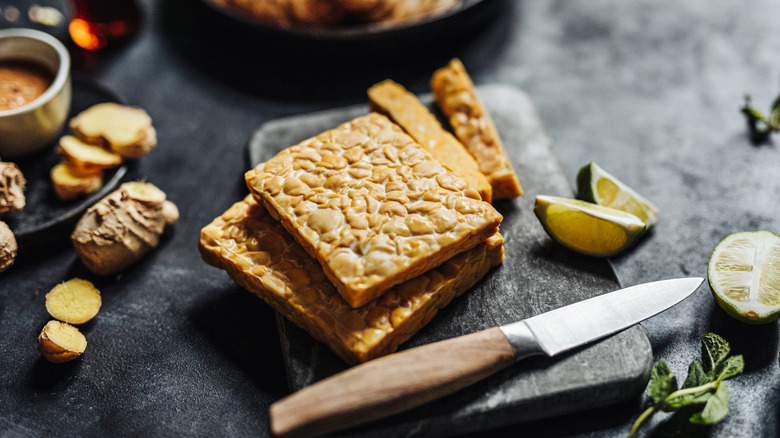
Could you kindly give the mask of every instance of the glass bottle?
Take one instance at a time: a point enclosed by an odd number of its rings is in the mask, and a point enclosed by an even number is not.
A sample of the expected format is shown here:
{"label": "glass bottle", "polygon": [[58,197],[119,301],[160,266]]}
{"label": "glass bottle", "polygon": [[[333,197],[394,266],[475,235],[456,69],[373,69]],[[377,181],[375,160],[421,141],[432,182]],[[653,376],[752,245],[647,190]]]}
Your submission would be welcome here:
{"label": "glass bottle", "polygon": [[87,50],[97,50],[129,39],[137,32],[141,22],[140,11],[136,0],[71,0],[74,13],[73,19],[69,25],[69,33],[75,44]]}

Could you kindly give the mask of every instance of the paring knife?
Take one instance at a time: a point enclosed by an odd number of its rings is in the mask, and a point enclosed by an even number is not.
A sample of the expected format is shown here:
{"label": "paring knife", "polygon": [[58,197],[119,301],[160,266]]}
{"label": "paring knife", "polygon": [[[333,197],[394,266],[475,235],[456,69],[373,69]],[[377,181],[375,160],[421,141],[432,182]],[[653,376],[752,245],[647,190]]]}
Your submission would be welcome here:
{"label": "paring knife", "polygon": [[278,436],[314,436],[361,424],[407,410],[459,390],[510,366],[515,362],[533,355],[553,356],[618,332],[659,313],[685,299],[702,285],[703,277],[664,280],[633,286],[582,301],[513,323],[410,349],[367,362],[309,386],[273,404],[270,409],[272,432]]}

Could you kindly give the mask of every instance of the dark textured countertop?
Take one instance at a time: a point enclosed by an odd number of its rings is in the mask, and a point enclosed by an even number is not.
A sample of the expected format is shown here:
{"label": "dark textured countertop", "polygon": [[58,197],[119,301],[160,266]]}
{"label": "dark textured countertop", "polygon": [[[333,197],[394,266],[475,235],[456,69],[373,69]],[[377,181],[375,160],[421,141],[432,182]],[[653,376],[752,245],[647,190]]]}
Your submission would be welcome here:
{"label": "dark textured countertop", "polygon": [[[594,160],[657,204],[661,212],[658,226],[632,251],[611,261],[622,285],[689,275],[704,276],[710,252],[721,239],[732,232],[762,229],[780,232],[780,140],[760,146],[750,144],[739,108],[748,92],[759,109],[766,109],[780,90],[780,39],[777,33],[780,4],[774,1],[643,1],[622,3],[601,1],[501,2],[501,11],[484,24],[425,49],[369,62],[371,55],[356,50],[354,62],[322,58],[307,66],[275,47],[227,37],[204,42],[210,28],[192,25],[187,0],[144,1],[144,27],[126,46],[95,54],[73,49],[74,70],[117,92],[126,102],[146,108],[154,119],[160,146],[130,169],[128,178],[145,178],[163,188],[182,211],[180,221],[158,249],[118,277],[97,278],[85,270],[66,241],[54,239],[40,248],[22,248],[17,263],[0,277],[0,436],[197,435],[268,436],[268,405],[288,393],[274,313],[258,299],[240,289],[223,272],[203,264],[196,249],[199,229],[246,193],[241,176],[247,164],[245,146],[250,134],[266,120],[362,102],[365,86],[391,76],[417,93],[426,92],[429,73],[452,57],[461,57],[477,84],[506,83],[524,90],[534,101],[563,166],[572,182],[579,166]],[[691,360],[699,356],[699,337],[712,330],[731,342],[733,351],[745,356],[746,373],[730,381],[730,414],[722,423],[703,431],[717,437],[777,436],[780,401],[777,324],[750,326],[732,320],[718,308],[705,286],[685,302],[643,323],[656,359],[665,357],[681,381]],[[47,319],[42,297],[54,284],[76,275],[93,280],[104,294],[100,315],[83,329],[90,345],[83,358],[57,367],[42,360],[35,347],[35,338]],[[647,402],[644,396],[622,404],[490,431],[496,436],[624,436]],[[659,432],[668,414],[658,414],[644,430]],[[380,41],[391,54],[393,41]],[[257,415],[242,415],[249,406]],[[53,31],[65,39],[64,28]],[[39,2],[60,6],[62,1]]]}

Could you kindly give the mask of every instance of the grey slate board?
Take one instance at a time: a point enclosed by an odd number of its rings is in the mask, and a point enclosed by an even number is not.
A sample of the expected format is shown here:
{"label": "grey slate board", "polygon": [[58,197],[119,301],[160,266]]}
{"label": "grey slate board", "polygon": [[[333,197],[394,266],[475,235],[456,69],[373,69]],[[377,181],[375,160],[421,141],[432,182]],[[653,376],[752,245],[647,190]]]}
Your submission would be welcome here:
{"label": "grey slate board", "polygon": [[[519,199],[494,203],[504,217],[500,230],[505,239],[505,262],[489,273],[480,283],[439,312],[430,324],[401,347],[408,348],[469,333],[514,321],[619,288],[613,269],[607,260],[581,256],[559,247],[546,235],[533,213],[534,197],[540,194],[572,196],[572,188],[554,152],[530,98],[514,87],[499,84],[480,87],[478,91],[493,118],[525,192]],[[533,359],[518,364],[462,391],[409,412],[351,430],[347,434],[394,437],[449,435],[470,432],[607,405],[637,397],[645,386],[652,364],[652,351],[643,329],[637,325],[605,340],[561,357]],[[280,150],[367,112],[366,106],[361,105],[277,120],[264,124],[253,136],[249,143],[250,162],[256,164],[270,158]],[[346,365],[326,347],[277,314],[281,340],[291,390],[297,390],[344,369]],[[425,96],[422,101],[431,104],[430,96]]]}

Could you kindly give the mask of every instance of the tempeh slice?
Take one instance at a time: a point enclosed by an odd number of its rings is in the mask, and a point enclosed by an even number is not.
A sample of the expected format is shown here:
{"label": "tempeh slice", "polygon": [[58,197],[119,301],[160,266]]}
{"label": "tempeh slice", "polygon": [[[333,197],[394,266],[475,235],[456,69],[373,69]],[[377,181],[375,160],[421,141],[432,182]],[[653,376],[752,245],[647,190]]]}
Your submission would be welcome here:
{"label": "tempeh slice", "polygon": [[503,258],[503,240],[498,233],[473,248],[456,256],[434,269],[394,287],[381,297],[357,309],[346,303],[333,287],[321,268],[266,210],[248,195],[244,200],[235,204],[201,231],[199,247],[203,258],[207,263],[223,269],[240,285],[261,298],[288,319],[308,332],[316,339],[326,344],[338,355],[350,364],[360,363],[392,352],[429,322],[438,310],[478,282],[491,268],[500,264]]}
{"label": "tempeh slice", "polygon": [[403,129],[416,141],[425,148],[442,164],[462,177],[474,188],[478,191],[484,201],[491,202],[492,198],[492,189],[489,181],[481,172],[477,163],[473,157],[455,137],[444,129],[436,118],[415,96],[399,84],[391,80],[386,80],[373,86],[368,91],[371,109],[386,115]]}
{"label": "tempeh slice", "polygon": [[436,71],[432,77],[431,88],[441,110],[447,116],[456,135],[476,160],[482,172],[490,180],[493,190],[493,199],[506,199],[520,196],[523,192],[509,159],[506,155],[499,136],[489,113],[480,100],[473,84],[461,61],[454,58],[448,65]]}
{"label": "tempeh slice", "polygon": [[446,169],[399,127],[380,114],[370,113],[284,150],[267,162],[246,173],[246,181],[253,194],[282,224],[311,256],[319,261],[325,273],[345,300],[353,307],[358,307],[379,296],[394,285],[418,276],[457,254],[472,248],[497,232],[502,216],[459,176]]}

